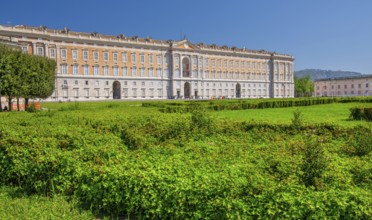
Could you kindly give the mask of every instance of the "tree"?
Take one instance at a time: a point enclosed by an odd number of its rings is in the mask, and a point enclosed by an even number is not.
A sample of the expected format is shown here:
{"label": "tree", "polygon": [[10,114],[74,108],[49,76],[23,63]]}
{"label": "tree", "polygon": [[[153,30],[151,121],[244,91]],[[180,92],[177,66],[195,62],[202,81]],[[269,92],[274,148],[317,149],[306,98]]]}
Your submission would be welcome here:
{"label": "tree", "polygon": [[17,105],[19,111],[19,98],[24,96],[26,107],[28,104],[28,98],[46,98],[53,93],[55,80],[55,69],[56,65],[55,61],[47,58],[24,54],[19,50],[0,44],[0,95],[6,95],[8,98],[9,106],[9,110],[13,110],[11,104],[13,97],[17,97]]}
{"label": "tree", "polygon": [[54,60],[38,57],[33,55],[29,60],[29,66],[31,67],[28,72],[28,77],[26,77],[26,87],[27,92],[24,96],[25,100],[25,104],[28,105],[29,98],[47,98],[53,93],[55,84],[55,72],[56,64]]}
{"label": "tree", "polygon": [[295,95],[297,97],[311,97],[313,92],[314,92],[314,84],[311,79],[310,76],[306,76],[301,78],[299,78],[296,76],[294,77]]}
{"label": "tree", "polygon": [[18,79],[15,72],[16,70],[15,66],[17,58],[18,52],[13,50],[11,48],[4,45],[0,45],[0,94],[3,95],[7,96],[8,100],[9,110],[12,110],[12,106],[11,104],[12,98],[17,92],[17,87]]}

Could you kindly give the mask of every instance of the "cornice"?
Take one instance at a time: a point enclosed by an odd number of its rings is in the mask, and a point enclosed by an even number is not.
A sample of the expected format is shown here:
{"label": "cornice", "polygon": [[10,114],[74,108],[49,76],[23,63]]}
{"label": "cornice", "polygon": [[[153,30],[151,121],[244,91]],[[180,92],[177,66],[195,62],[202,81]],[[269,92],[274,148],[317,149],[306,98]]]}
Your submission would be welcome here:
{"label": "cornice", "polygon": [[[100,34],[96,32],[92,33],[74,32],[65,27],[63,30],[57,30],[49,29],[45,26],[37,27],[32,27],[20,25],[21,26],[8,26],[0,25],[0,34],[3,34],[11,36],[16,34],[19,38],[24,36],[28,37],[45,39],[51,41],[61,41],[69,43],[72,42],[84,44],[91,44],[112,46],[121,47],[125,47],[142,48],[160,50],[179,51],[191,53],[228,56],[251,58],[281,60],[294,61],[294,57],[289,55],[274,53],[276,52],[270,52],[263,50],[251,50],[233,47],[210,45],[202,44],[204,43],[195,44],[186,39],[178,41],[170,40],[166,41],[160,40],[154,40],[150,38],[127,37],[122,34],[117,36],[107,35]],[[191,45],[195,49],[185,48],[178,48],[176,47],[184,43]]]}

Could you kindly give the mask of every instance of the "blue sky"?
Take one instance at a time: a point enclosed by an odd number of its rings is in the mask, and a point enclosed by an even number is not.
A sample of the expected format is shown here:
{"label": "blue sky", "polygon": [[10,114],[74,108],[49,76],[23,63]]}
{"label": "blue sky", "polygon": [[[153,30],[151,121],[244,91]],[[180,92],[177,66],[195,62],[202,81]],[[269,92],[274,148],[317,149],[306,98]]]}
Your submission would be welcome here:
{"label": "blue sky", "polygon": [[61,29],[66,26],[74,31],[93,32],[116,35],[122,33],[128,36],[150,37],[166,40],[170,39],[179,40],[184,34],[191,42],[244,47],[251,49],[263,49],[288,54],[295,56],[295,70],[308,68],[357,71],[366,74],[372,74],[372,0],[302,0],[231,0],[227,1],[217,0],[189,0],[185,1],[171,0],[131,1],[121,0],[92,1],[66,0],[61,1],[45,0],[9,0],[1,2],[0,24],[16,25],[21,24],[33,26],[43,25],[53,29]]}

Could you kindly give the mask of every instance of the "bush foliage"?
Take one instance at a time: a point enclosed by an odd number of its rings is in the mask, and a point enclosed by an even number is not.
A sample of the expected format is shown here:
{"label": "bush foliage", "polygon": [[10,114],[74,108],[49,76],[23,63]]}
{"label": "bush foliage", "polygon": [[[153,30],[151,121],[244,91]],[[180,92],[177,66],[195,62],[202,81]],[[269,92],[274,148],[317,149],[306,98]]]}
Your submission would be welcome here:
{"label": "bush foliage", "polygon": [[237,122],[212,117],[204,107],[207,103],[188,103],[189,114],[138,113],[135,107],[132,113],[119,107],[105,107],[88,112],[83,105],[70,104],[59,111],[14,114],[10,117],[4,112],[0,116],[5,123],[0,123],[0,185],[17,187],[31,195],[66,196],[76,199],[81,207],[99,216],[166,219],[247,219],[251,218],[276,219],[322,219],[326,218],[349,219],[369,219],[372,214],[372,178],[371,129],[366,127],[346,128],[328,124],[301,124],[301,130],[292,125],[278,125],[253,121]]}
{"label": "bush foliage", "polygon": [[322,98],[316,97],[318,98],[302,98],[280,99],[250,99],[228,100],[202,100],[196,101],[174,102],[143,102],[142,105],[144,107],[158,107],[161,112],[168,113],[182,113],[191,112],[193,103],[198,102],[202,108],[209,110],[219,111],[224,110],[235,110],[254,109],[277,108],[304,106],[316,105],[325,104],[338,103],[361,102],[372,103],[372,97],[344,97],[340,98],[320,97]]}

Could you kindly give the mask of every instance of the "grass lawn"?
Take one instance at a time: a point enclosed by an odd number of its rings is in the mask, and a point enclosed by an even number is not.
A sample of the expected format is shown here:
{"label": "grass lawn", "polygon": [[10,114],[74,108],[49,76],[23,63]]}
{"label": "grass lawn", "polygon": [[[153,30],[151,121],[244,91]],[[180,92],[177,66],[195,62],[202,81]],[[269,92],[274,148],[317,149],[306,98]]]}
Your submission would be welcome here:
{"label": "grass lawn", "polygon": [[332,123],[347,127],[351,127],[359,125],[370,127],[372,126],[370,122],[362,121],[349,120],[350,108],[358,106],[363,106],[372,107],[372,103],[335,103],[331,104],[318,105],[299,107],[281,108],[259,109],[240,110],[230,111],[218,111],[211,113],[216,117],[229,119],[242,121],[249,120],[263,121],[264,122],[282,124],[290,124],[293,117],[293,112],[297,110],[297,109],[301,111],[303,115],[304,121],[306,123],[314,124],[315,123]]}

